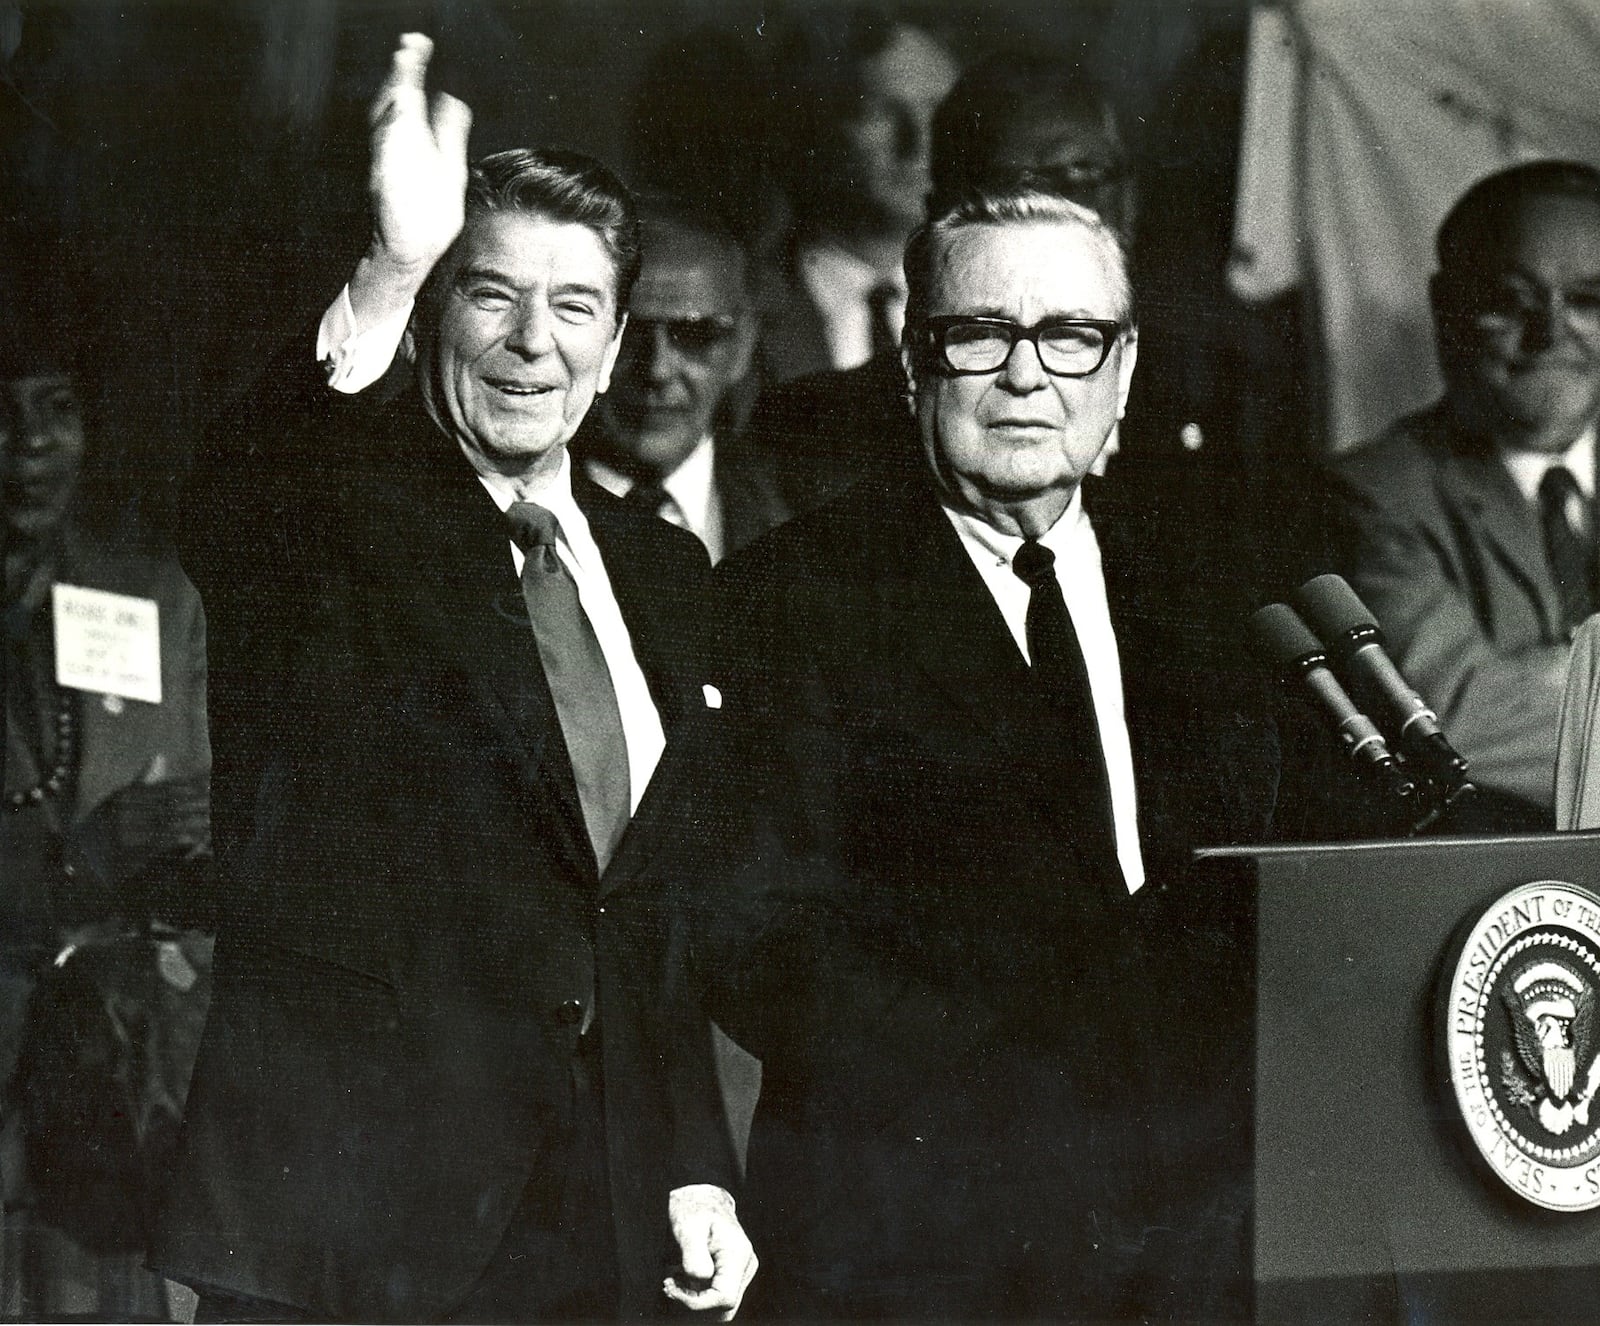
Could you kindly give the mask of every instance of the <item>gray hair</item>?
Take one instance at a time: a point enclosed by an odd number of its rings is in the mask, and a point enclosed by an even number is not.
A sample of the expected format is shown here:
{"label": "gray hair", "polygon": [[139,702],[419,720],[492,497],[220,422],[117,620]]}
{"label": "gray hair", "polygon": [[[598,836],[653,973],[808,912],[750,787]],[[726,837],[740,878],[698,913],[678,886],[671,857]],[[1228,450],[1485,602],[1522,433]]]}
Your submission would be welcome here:
{"label": "gray hair", "polygon": [[928,315],[928,306],[940,258],[957,232],[976,225],[998,226],[1043,223],[1068,225],[1083,232],[1111,279],[1118,318],[1128,329],[1134,326],[1133,294],[1125,251],[1115,233],[1097,213],[1054,192],[1024,183],[1015,186],[972,190],[922,224],[908,240],[903,261],[908,290],[906,324],[908,331],[920,328]]}

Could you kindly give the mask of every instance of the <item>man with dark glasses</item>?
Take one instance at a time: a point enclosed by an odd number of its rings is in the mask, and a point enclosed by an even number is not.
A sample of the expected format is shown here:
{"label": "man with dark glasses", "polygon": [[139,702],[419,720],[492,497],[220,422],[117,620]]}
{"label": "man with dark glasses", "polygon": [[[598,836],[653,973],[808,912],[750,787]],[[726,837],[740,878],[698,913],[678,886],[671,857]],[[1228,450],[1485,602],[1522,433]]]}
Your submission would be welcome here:
{"label": "man with dark glasses", "polygon": [[642,205],[642,267],[612,384],[574,441],[574,451],[600,486],[696,535],[716,562],[791,515],[768,456],[738,439],[757,334],[749,259],[741,242],[708,210],[686,199],[647,198]]}

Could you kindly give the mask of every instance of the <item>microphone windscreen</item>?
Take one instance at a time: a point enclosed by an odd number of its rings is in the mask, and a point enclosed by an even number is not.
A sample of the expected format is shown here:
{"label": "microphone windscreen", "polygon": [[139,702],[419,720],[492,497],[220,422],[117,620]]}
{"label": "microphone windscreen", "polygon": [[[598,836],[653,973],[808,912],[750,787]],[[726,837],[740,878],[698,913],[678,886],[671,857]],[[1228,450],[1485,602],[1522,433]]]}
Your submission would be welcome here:
{"label": "microphone windscreen", "polygon": [[1279,666],[1293,666],[1308,656],[1325,652],[1323,644],[1293,609],[1284,604],[1274,603],[1258,609],[1249,620],[1256,644]]}
{"label": "microphone windscreen", "polygon": [[1379,626],[1374,616],[1342,576],[1330,573],[1314,577],[1303,584],[1293,595],[1294,603],[1306,620],[1324,639],[1331,642],[1340,640],[1352,631]]}

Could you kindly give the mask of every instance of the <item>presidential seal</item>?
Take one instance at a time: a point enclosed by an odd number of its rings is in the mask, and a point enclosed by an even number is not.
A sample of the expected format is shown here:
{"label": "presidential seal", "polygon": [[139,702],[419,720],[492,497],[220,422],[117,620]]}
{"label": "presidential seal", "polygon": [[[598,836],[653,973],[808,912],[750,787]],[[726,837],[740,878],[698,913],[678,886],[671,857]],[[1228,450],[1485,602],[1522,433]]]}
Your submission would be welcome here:
{"label": "presidential seal", "polygon": [[1449,1079],[1466,1128],[1493,1173],[1520,1197],[1550,1210],[1577,1211],[1600,1206],[1600,907],[1600,897],[1569,883],[1545,881],[1518,886],[1494,902],[1470,929],[1450,976],[1445,1013]]}

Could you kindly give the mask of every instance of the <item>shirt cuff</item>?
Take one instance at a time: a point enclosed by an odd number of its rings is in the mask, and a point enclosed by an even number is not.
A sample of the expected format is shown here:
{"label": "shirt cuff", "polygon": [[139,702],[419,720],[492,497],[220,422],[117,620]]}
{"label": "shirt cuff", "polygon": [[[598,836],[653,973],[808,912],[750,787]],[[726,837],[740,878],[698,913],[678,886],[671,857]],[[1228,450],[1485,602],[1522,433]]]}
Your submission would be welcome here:
{"label": "shirt cuff", "polygon": [[323,315],[318,330],[316,353],[328,386],[341,393],[355,394],[376,383],[389,368],[398,351],[412,311],[412,302],[408,301],[402,309],[366,329],[358,327],[346,285]]}

